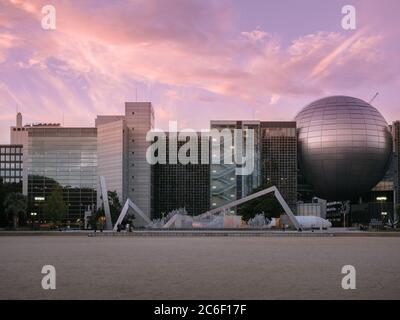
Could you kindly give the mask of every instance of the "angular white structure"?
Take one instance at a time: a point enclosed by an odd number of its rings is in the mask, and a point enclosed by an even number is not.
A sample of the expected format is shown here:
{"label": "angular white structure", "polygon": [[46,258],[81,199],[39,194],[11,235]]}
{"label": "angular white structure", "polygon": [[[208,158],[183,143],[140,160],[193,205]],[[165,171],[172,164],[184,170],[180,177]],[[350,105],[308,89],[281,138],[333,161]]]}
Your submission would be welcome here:
{"label": "angular white structure", "polygon": [[[150,102],[125,102],[125,115],[99,115],[96,119],[96,125],[98,132],[98,175],[106,178],[108,186],[108,191],[116,191],[122,204],[130,199],[141,208],[143,213],[150,218],[151,212],[151,166],[146,160],[146,151],[151,142],[146,142],[146,134],[154,127],[154,114],[152,106]],[[100,204],[100,199],[98,196],[98,204]]]}
{"label": "angular white structure", "polygon": [[128,198],[126,201],[117,221],[114,226],[113,231],[117,231],[118,227],[122,222],[128,212],[129,208],[133,209],[136,218],[140,217],[140,218],[144,220],[145,224],[150,225],[151,221],[145,213],[133,202]]}
{"label": "angular white structure", "polygon": [[102,199],[103,205],[106,221],[106,225],[105,229],[107,230],[111,230],[112,228],[112,223],[110,210],[108,198],[108,191],[106,183],[104,176],[100,176],[99,178],[100,182],[100,186]]}
{"label": "angular white structure", "polygon": [[276,186],[272,186],[243,198],[229,203],[222,206],[218,208],[208,211],[197,217],[199,219],[211,216],[212,215],[217,214],[221,212],[228,211],[232,208],[249,201],[270,193],[274,193],[275,197],[279,202],[293,225],[297,230],[301,230],[301,227],[289,206],[283,198]]}

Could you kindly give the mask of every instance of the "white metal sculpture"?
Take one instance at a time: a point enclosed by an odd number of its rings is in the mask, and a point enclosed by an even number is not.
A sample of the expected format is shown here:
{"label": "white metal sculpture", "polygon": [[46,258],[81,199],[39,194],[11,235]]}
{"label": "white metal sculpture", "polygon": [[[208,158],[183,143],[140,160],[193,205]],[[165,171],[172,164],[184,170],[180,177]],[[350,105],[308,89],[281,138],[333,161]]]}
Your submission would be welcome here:
{"label": "white metal sculpture", "polygon": [[139,216],[140,217],[145,221],[147,225],[151,225],[152,221],[148,218],[148,216],[144,214],[142,210],[133,202],[128,198],[126,201],[124,206],[120,214],[116,223],[115,223],[113,231],[117,231],[118,227],[122,222],[128,212],[129,208],[133,208],[134,214]]}
{"label": "white metal sculpture", "polygon": [[102,198],[103,206],[106,220],[106,224],[105,229],[108,230],[112,230],[112,223],[110,210],[108,198],[108,192],[106,184],[105,177],[103,176],[101,176],[99,177],[100,181],[100,186]]}
{"label": "white metal sculpture", "polygon": [[299,223],[294,215],[292,211],[280,193],[276,186],[270,187],[250,195],[238,200],[231,202],[220,207],[208,211],[198,216],[199,219],[208,217],[230,209],[234,207],[252,200],[262,196],[270,193],[274,193],[275,197],[279,202],[295,228],[300,231],[302,229]]}

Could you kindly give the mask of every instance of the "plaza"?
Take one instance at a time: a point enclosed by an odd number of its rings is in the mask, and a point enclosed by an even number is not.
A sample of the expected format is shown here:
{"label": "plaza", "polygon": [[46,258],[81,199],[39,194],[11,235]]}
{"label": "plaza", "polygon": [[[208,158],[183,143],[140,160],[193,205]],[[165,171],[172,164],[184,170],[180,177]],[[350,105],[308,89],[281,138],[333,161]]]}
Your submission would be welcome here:
{"label": "plaza", "polygon": [[[399,253],[400,237],[318,237],[252,237],[248,236],[236,237],[111,237],[63,236],[4,236],[0,237],[0,299],[202,299],[400,299],[400,257]],[[41,286],[42,275],[41,270],[44,265],[53,265],[56,270],[57,290],[43,290]],[[342,290],[341,283],[344,276],[340,271],[344,265],[353,265],[356,269],[357,290]]]}

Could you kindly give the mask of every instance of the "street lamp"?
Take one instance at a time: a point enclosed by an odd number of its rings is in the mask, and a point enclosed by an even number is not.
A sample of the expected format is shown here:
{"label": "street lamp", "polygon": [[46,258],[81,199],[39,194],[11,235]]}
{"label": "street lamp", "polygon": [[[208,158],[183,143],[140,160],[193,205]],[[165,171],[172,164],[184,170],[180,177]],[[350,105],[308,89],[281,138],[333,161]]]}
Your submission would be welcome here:
{"label": "street lamp", "polygon": [[382,213],[381,211],[382,219],[382,224],[385,220],[385,216],[386,217],[388,213],[384,211]]}
{"label": "street lamp", "polygon": [[37,215],[37,213],[35,212],[31,212],[30,217],[31,215],[31,219],[32,231],[34,228],[34,219]]}
{"label": "street lamp", "polygon": [[387,200],[387,197],[385,196],[378,196],[377,198],[376,196],[376,200],[380,202],[381,212],[382,218],[382,222],[383,222],[385,217],[387,214],[387,212],[384,212],[383,209],[383,202]]}

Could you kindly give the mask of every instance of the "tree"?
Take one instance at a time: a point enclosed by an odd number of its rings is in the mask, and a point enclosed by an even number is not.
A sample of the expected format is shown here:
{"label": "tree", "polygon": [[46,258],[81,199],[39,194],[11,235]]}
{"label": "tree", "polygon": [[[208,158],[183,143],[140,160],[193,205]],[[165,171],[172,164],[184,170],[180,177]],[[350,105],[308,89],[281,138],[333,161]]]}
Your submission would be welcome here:
{"label": "tree", "polygon": [[47,218],[51,220],[55,223],[62,221],[66,216],[68,211],[68,208],[63,199],[63,191],[61,187],[62,186],[56,185],[53,189],[44,206],[44,213]]}
{"label": "tree", "polygon": [[120,213],[122,209],[122,206],[119,199],[118,195],[116,191],[108,191],[108,195],[109,201],[110,210],[112,222],[114,224],[117,220]]}
{"label": "tree", "polygon": [[[118,196],[117,191],[108,191],[108,198],[110,211],[112,223],[115,224],[117,220],[122,209],[122,205],[121,204]],[[104,210],[104,206],[101,206],[97,211],[96,213],[97,217],[96,219],[105,216]]]}
{"label": "tree", "polygon": [[3,205],[4,205],[4,211],[6,214],[8,218],[8,220],[12,219],[13,223],[13,227],[15,228],[18,226],[19,222],[24,222],[27,218],[26,214],[27,210],[27,197],[20,193],[8,193],[5,198]]}
{"label": "tree", "polygon": [[[242,216],[243,220],[247,221],[251,218],[254,218],[256,214],[264,213],[265,217],[269,218],[278,217],[281,215],[283,210],[281,206],[274,196],[273,194],[268,194],[255,199],[254,199],[243,204],[238,206],[238,214]],[[254,190],[253,193],[258,192],[268,187],[264,186]]]}
{"label": "tree", "polygon": [[5,227],[9,225],[9,220],[8,216],[5,211],[4,202],[7,195],[11,193],[21,193],[22,191],[22,183],[4,183],[2,178],[0,178],[0,227]]}

